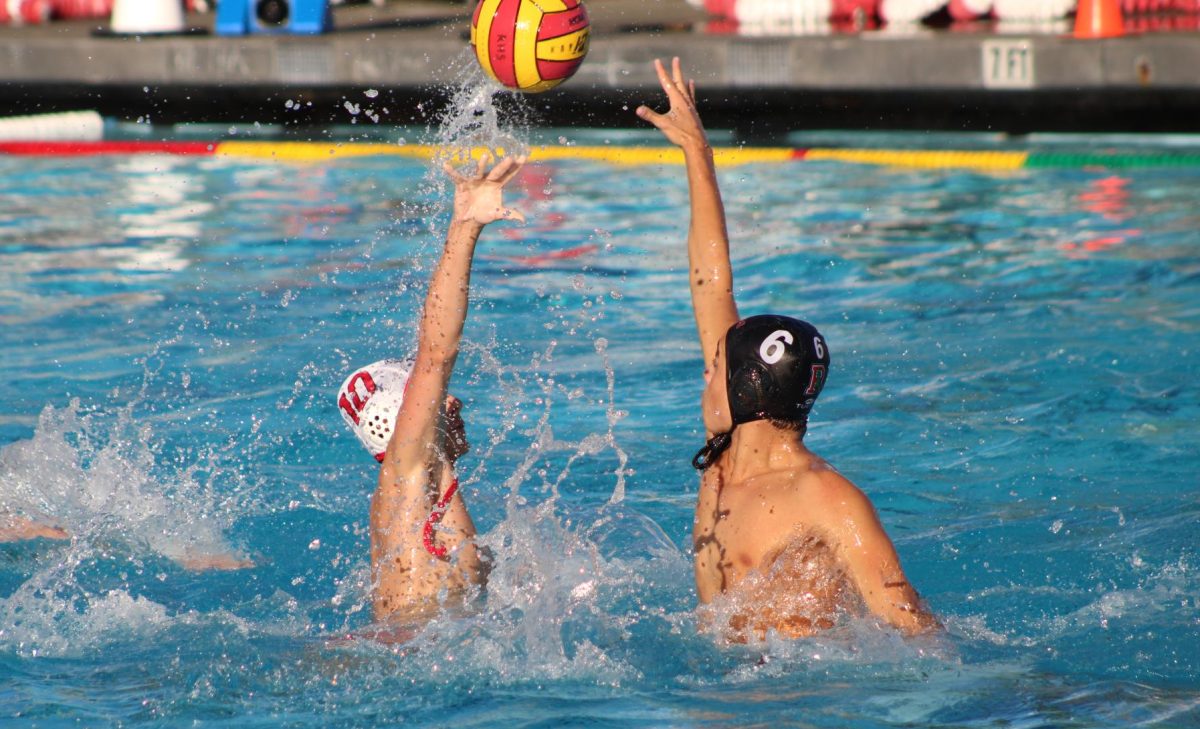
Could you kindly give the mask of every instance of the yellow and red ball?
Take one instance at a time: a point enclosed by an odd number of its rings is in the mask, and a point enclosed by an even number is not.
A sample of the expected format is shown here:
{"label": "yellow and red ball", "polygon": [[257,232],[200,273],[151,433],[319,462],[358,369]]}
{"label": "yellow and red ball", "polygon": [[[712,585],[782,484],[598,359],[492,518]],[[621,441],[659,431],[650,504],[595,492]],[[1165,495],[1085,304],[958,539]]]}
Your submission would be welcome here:
{"label": "yellow and red ball", "polygon": [[471,41],[480,65],[489,76],[506,87],[526,93],[537,93],[553,88],[572,76],[582,63],[588,50],[589,22],[586,10],[581,0],[480,0],[475,9],[471,27]]}

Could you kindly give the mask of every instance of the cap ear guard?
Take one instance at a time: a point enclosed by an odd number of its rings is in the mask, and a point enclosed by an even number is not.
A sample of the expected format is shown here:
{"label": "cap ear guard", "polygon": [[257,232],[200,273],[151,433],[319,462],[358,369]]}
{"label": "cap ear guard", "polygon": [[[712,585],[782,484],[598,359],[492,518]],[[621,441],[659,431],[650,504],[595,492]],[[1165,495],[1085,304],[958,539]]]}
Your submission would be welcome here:
{"label": "cap ear guard", "polygon": [[746,361],[739,366],[737,370],[728,372],[727,389],[731,417],[734,425],[767,417],[767,412],[762,408],[777,398],[778,393],[770,374],[762,364],[752,361]]}
{"label": "cap ear guard", "polygon": [[338,395],[338,406],[344,420],[359,440],[378,461],[382,461],[392,434],[396,418],[403,402],[405,389],[412,366],[411,360],[386,359],[371,364],[352,373],[341,386]]}

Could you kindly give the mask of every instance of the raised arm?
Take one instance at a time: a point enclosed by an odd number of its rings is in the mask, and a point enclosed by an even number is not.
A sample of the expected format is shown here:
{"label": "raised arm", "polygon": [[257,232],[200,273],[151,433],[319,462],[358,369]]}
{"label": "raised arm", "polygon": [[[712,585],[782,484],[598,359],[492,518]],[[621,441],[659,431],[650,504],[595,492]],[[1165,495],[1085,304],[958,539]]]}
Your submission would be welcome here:
{"label": "raised arm", "polygon": [[694,81],[685,81],[678,58],[673,58],[671,75],[667,72],[660,60],[655,60],[655,68],[670,105],[666,114],[660,114],[643,105],[637,108],[638,116],[654,125],[671,142],[680,147],[685,157],[690,198],[691,220],[688,233],[689,279],[695,317],[705,363],[711,363],[720,339],[739,318],[734,298],[726,219],[716,176],[713,154],[696,108]]}
{"label": "raised arm", "polygon": [[443,251],[429,283],[420,325],[415,360],[381,472],[381,480],[399,465],[405,466],[428,462],[430,447],[436,444],[435,435],[447,393],[447,388],[457,356],[467,310],[471,269],[476,244],[483,229],[488,223],[503,219],[524,221],[523,215],[502,205],[501,188],[517,174],[525,157],[507,157],[487,171],[491,157],[485,154],[478,161],[474,176],[463,176],[448,163],[443,167],[455,186],[453,211]]}
{"label": "raised arm", "polygon": [[[444,248],[429,284],[420,325],[417,352],[399,413],[380,469],[378,485],[371,502],[371,558],[374,587],[374,613],[377,620],[393,618],[422,619],[438,609],[439,595],[460,591],[466,584],[482,582],[484,570],[473,542],[475,529],[461,495],[454,488],[453,462],[457,455],[447,431],[460,429],[458,403],[448,396],[447,388],[458,353],[467,308],[471,267],[476,244],[484,226],[498,219],[525,220],[520,213],[502,206],[501,189],[523,165],[524,157],[507,157],[488,172],[489,156],[482,157],[473,175],[464,176],[447,164],[445,169],[455,185],[454,207]],[[431,548],[429,523],[437,513],[442,528],[437,545]]]}

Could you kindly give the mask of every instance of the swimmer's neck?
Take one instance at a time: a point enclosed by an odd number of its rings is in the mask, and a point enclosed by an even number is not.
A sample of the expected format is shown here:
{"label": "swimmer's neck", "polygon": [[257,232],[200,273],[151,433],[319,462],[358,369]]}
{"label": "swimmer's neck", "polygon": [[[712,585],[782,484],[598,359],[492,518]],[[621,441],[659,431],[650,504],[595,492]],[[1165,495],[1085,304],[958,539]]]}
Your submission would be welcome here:
{"label": "swimmer's neck", "polygon": [[817,457],[804,444],[800,433],[778,428],[764,420],[740,424],[734,431],[729,448],[723,460],[727,483],[738,483],[768,472],[810,468]]}

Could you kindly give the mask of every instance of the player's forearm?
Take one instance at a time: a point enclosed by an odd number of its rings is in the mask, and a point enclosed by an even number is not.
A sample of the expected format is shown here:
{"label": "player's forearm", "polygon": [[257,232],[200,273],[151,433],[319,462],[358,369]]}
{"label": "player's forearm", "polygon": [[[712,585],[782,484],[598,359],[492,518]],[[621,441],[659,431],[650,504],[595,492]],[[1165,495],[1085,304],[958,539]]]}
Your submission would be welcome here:
{"label": "player's forearm", "polygon": [[927,632],[939,628],[940,624],[936,618],[928,609],[914,588],[910,585],[902,572],[898,570],[889,572],[889,576],[878,583],[872,580],[865,585],[860,583],[859,588],[864,601],[871,612],[905,634],[912,635]]}
{"label": "player's forearm", "polygon": [[725,214],[716,176],[712,150],[704,140],[683,146],[687,167],[691,215],[688,237],[689,267],[689,280],[696,317],[702,341],[709,343],[724,331],[706,332],[704,322],[715,322],[724,325],[738,319],[732,291],[732,271]]}
{"label": "player's forearm", "polygon": [[418,357],[424,354],[428,361],[450,367],[457,355],[468,305],[471,268],[475,247],[483,226],[477,223],[454,220],[450,226],[443,252],[430,282],[422,317]]}
{"label": "player's forearm", "polygon": [[692,279],[694,289],[698,282],[729,280],[731,273],[725,215],[717,180],[711,147],[697,143],[684,148],[686,161],[690,203],[690,223],[688,239],[689,258],[694,270]]}

